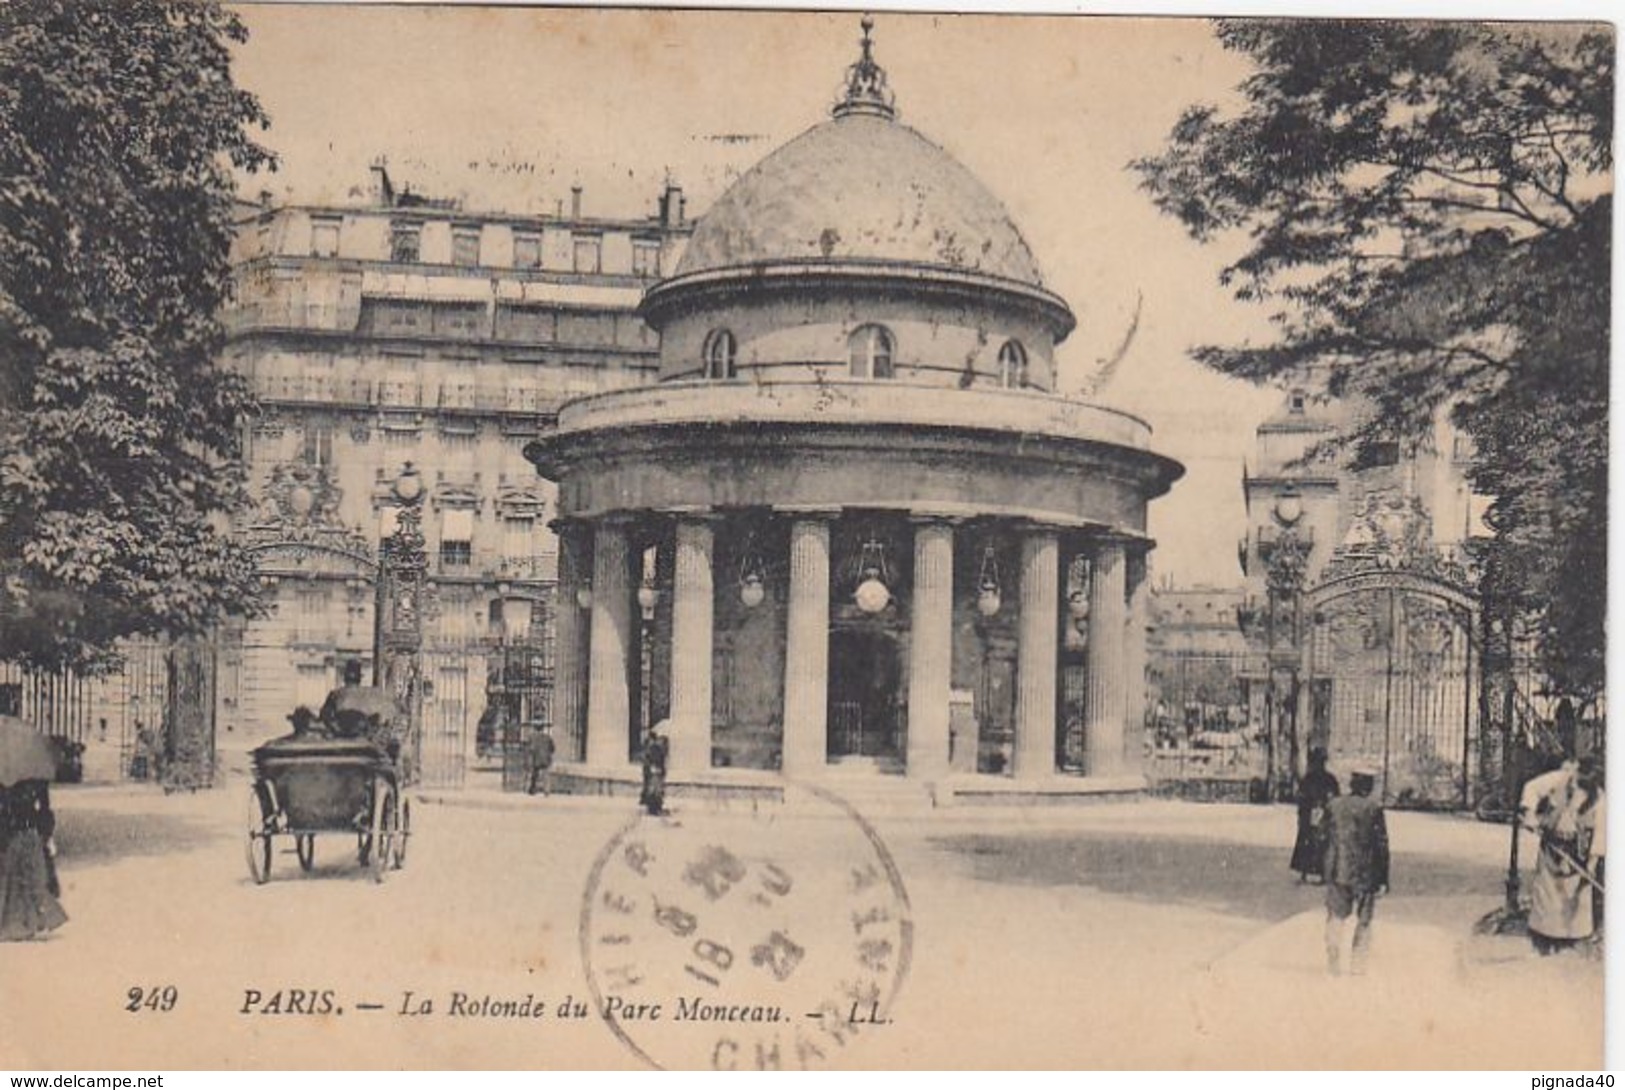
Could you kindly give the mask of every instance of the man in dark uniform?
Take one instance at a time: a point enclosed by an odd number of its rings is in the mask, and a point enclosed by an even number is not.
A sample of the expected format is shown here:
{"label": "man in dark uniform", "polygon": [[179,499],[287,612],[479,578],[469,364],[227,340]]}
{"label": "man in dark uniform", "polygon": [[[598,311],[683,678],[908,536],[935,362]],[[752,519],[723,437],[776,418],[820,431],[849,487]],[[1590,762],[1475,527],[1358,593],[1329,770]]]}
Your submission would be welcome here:
{"label": "man in dark uniform", "polygon": [[1325,941],[1329,972],[1341,974],[1344,925],[1352,913],[1356,918],[1349,969],[1356,975],[1364,972],[1369,949],[1371,928],[1377,895],[1388,892],[1390,856],[1384,813],[1380,803],[1371,797],[1376,777],[1376,770],[1364,765],[1350,772],[1350,795],[1333,798],[1325,806],[1326,850],[1323,870],[1326,889],[1327,915]]}
{"label": "man in dark uniform", "polygon": [[549,725],[545,723],[534,724],[529,741],[529,751],[528,755],[530,772],[528,788],[528,793],[532,795],[537,793],[539,783],[542,795],[549,794],[551,766],[555,755],[555,743],[550,733]]}
{"label": "man in dark uniform", "polygon": [[343,737],[357,737],[366,733],[369,725],[368,717],[375,712],[368,704],[374,699],[372,689],[362,686],[363,666],[359,660],[349,659],[342,669],[342,685],[330,691],[317,717],[330,732]]}
{"label": "man in dark uniform", "polygon": [[398,764],[398,770],[410,783],[414,772],[408,765],[409,755],[403,753],[403,739],[407,725],[403,720],[403,711],[386,690],[362,684],[363,668],[360,660],[350,659],[343,668],[343,685],[330,692],[317,717],[330,735],[346,739],[365,739]]}
{"label": "man in dark uniform", "polygon": [[668,722],[664,720],[649,729],[644,741],[643,760],[643,790],[640,800],[649,815],[658,816],[664,814],[664,796],[670,743],[664,734]]}

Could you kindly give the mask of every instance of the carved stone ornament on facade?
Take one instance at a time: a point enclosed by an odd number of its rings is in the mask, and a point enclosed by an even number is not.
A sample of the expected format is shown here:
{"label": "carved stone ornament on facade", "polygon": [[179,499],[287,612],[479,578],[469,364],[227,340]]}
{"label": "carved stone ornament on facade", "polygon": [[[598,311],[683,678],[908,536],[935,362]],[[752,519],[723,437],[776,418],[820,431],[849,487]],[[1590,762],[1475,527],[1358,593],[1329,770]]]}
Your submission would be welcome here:
{"label": "carved stone ornament on facade", "polygon": [[430,503],[432,508],[437,511],[445,509],[463,509],[477,511],[481,508],[481,499],[478,493],[477,486],[464,482],[442,481],[435,486],[430,494]]}
{"label": "carved stone ornament on facade", "polygon": [[538,489],[510,486],[500,488],[495,499],[496,508],[501,515],[511,517],[530,516],[539,518],[544,514],[546,507],[546,498]]}
{"label": "carved stone ornament on facade", "polygon": [[1418,498],[1395,489],[1368,492],[1321,575],[1323,581],[1371,570],[1399,570],[1428,576],[1459,586],[1469,586],[1474,578],[1462,561],[1442,555],[1432,542],[1431,522],[1427,511]]}
{"label": "carved stone ornament on facade", "polygon": [[263,490],[256,514],[244,537],[249,549],[260,550],[276,547],[282,559],[299,562],[315,551],[335,552],[350,556],[367,565],[373,563],[370,543],[358,530],[342,525],[338,517],[343,492],[335,485],[324,468],[301,462],[288,462],[275,465]]}

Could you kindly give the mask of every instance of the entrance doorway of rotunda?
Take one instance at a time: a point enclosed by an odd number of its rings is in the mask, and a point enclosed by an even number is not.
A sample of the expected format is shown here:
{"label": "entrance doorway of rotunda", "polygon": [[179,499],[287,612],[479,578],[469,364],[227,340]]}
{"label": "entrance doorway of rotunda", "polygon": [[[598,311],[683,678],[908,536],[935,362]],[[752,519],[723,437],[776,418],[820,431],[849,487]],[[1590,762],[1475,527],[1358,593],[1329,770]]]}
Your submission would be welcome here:
{"label": "entrance doorway of rotunda", "polygon": [[828,756],[832,763],[872,763],[885,770],[899,770],[903,749],[900,727],[903,711],[901,658],[897,638],[885,629],[868,626],[832,628],[830,639],[828,706]]}

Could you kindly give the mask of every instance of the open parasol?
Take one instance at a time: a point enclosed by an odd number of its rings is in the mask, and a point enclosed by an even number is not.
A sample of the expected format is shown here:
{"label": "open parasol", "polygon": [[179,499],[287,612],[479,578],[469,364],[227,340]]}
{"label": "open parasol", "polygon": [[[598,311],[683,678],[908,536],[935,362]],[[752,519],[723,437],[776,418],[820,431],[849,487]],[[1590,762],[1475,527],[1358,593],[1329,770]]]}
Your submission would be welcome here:
{"label": "open parasol", "polygon": [[48,740],[20,719],[12,716],[0,716],[0,787],[11,786],[27,780],[53,781],[56,771],[56,761]]}

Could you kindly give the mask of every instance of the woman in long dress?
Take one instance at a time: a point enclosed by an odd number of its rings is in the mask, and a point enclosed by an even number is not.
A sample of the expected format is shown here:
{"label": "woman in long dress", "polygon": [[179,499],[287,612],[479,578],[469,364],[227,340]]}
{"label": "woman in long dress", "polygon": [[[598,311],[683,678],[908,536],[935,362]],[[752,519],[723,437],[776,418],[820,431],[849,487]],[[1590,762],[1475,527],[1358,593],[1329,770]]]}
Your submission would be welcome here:
{"label": "woman in long dress", "polygon": [[1313,747],[1308,754],[1308,769],[1299,787],[1297,835],[1289,866],[1304,882],[1312,875],[1317,878],[1322,877],[1325,848],[1325,807],[1329,801],[1340,793],[1339,781],[1326,768],[1327,753],[1323,748]]}
{"label": "woman in long dress", "polygon": [[1606,806],[1599,762],[1590,758],[1581,762],[1567,762],[1557,770],[1532,779],[1526,785],[1521,800],[1522,822],[1539,836],[1539,849],[1530,890],[1531,902],[1528,929],[1533,946],[1542,956],[1558,952],[1591,937],[1596,928],[1593,893],[1605,854]]}
{"label": "woman in long dress", "polygon": [[37,781],[25,781],[9,788],[0,788],[0,941],[28,940],[62,925],[68,918],[58,899],[61,890],[49,852],[55,825],[45,783]]}

